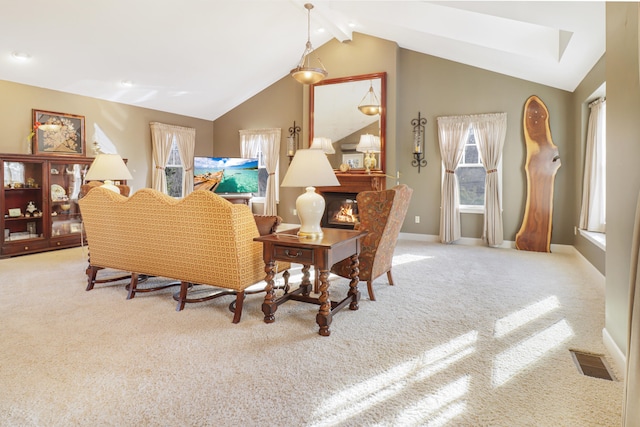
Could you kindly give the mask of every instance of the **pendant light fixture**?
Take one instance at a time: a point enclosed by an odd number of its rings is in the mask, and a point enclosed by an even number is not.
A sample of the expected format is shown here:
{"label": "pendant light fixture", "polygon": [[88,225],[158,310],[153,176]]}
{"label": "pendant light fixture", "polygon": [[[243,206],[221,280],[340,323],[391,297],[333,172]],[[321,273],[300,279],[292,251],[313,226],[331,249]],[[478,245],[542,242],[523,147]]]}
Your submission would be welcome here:
{"label": "pendant light fixture", "polygon": [[371,116],[375,115],[380,114],[380,103],[375,93],[371,81],[370,86],[368,91],[363,98],[358,106],[358,108],[363,114]]}
{"label": "pendant light fixture", "polygon": [[319,58],[315,58],[319,65],[319,67],[315,67],[311,65],[311,54],[314,50],[310,41],[310,12],[314,6],[309,3],[304,5],[308,12],[308,38],[304,52],[297,67],[291,70],[290,75],[300,83],[307,85],[317,83],[324,79],[328,74]]}

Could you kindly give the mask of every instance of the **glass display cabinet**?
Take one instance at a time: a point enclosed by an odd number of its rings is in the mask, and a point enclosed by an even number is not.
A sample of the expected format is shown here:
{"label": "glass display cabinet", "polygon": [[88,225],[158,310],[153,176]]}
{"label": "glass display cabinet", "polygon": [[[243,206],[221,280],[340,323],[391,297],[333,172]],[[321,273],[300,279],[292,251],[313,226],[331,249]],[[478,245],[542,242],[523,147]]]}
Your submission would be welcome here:
{"label": "glass display cabinet", "polygon": [[0,156],[0,176],[3,180],[0,201],[2,212],[0,223],[3,231],[0,249],[0,257],[34,253],[48,250],[78,246],[82,244],[82,222],[78,201],[84,177],[94,158],[74,156],[47,156],[4,154]]}

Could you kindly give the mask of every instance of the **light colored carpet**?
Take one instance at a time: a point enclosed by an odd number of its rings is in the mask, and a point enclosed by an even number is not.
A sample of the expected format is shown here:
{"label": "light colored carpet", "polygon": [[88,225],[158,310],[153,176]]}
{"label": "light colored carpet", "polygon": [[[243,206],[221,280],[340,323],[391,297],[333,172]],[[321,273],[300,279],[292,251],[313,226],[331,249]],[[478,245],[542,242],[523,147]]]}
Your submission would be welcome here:
{"label": "light colored carpet", "polygon": [[[103,285],[85,292],[86,249],[80,248],[0,260],[0,425],[9,426],[381,426],[617,426],[620,422],[622,383],[583,376],[576,369],[568,349],[606,353],[600,337],[604,322],[604,281],[575,254],[543,254],[506,249],[401,241],[395,251],[394,287],[388,286],[384,277],[374,282],[378,301],[370,302],[364,290],[359,311],[342,310],[333,319],[330,338],[318,336],[315,318],[317,306],[291,301],[279,307],[274,324],[264,324],[260,308],[263,294],[248,296],[241,323],[234,325],[227,307],[232,297],[188,306],[178,313],[170,292],[142,294],[127,302],[124,285]],[[344,295],[347,281],[335,278],[331,288]]]}

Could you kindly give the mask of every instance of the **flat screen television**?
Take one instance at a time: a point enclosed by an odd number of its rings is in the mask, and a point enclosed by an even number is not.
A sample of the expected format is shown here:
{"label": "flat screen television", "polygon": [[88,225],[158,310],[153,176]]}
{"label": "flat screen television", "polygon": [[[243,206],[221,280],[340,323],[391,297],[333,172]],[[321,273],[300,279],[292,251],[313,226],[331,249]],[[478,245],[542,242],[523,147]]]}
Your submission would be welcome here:
{"label": "flat screen television", "polygon": [[255,193],[259,191],[259,177],[258,159],[233,158],[227,157],[194,157],[194,190],[201,189],[213,191],[220,194],[251,193]]}

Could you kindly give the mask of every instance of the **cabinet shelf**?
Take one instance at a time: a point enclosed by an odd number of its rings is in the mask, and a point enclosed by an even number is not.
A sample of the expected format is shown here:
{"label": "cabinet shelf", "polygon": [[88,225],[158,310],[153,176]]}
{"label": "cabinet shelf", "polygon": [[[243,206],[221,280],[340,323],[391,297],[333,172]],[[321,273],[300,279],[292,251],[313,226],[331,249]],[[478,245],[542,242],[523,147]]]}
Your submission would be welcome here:
{"label": "cabinet shelf", "polygon": [[40,216],[36,217],[29,217],[21,216],[19,217],[5,217],[4,220],[8,222],[11,221],[21,221],[28,220],[26,221],[40,220],[44,217]]}

